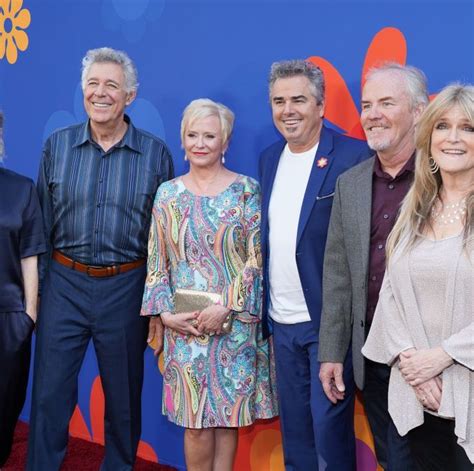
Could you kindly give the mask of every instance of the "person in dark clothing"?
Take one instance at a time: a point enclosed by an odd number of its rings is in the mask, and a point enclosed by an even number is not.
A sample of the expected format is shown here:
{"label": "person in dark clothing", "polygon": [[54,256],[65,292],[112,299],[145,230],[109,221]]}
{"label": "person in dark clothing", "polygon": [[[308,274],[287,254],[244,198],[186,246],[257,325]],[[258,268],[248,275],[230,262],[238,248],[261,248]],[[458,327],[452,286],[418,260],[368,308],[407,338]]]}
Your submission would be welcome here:
{"label": "person in dark clothing", "polygon": [[[4,465],[11,453],[14,429],[25,400],[30,363],[31,339],[37,315],[38,273],[37,266],[37,255],[45,251],[44,234],[40,207],[33,181],[5,168],[0,168],[0,353],[0,468]],[[0,113],[0,155],[3,155],[3,114]]]}

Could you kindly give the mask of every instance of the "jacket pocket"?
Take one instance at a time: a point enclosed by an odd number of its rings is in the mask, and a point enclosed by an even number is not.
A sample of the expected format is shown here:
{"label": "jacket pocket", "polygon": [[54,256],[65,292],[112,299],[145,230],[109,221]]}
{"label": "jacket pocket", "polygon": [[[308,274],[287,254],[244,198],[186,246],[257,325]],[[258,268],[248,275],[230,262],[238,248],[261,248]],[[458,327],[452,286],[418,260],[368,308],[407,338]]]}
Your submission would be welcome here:
{"label": "jacket pocket", "polygon": [[334,191],[331,193],[322,195],[318,195],[316,198],[317,202],[318,201],[334,197],[335,193]]}

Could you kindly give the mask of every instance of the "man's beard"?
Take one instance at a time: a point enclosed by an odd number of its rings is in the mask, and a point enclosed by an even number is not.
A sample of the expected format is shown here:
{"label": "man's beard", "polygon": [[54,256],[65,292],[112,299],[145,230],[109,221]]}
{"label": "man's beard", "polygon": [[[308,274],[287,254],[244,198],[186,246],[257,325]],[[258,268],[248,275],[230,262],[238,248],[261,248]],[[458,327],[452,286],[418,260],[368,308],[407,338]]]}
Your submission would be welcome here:
{"label": "man's beard", "polygon": [[377,152],[380,151],[384,151],[388,149],[391,145],[391,141],[389,138],[381,139],[374,139],[368,138],[367,141],[368,146],[373,150]]}

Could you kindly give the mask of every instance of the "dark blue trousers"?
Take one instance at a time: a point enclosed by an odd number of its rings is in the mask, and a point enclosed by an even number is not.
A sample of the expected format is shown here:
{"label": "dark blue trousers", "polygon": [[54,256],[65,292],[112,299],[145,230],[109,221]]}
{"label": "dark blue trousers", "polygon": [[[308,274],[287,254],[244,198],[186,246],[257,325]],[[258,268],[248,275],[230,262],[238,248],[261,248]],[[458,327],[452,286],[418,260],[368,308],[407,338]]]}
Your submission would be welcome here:
{"label": "dark blue trousers", "polygon": [[335,406],[327,399],[319,379],[319,370],[320,364],[317,360],[318,348],[318,339],[312,323],[308,322],[291,325],[285,325],[274,322],[274,347],[280,408],[280,416],[285,465],[286,471],[352,471],[356,469],[354,422],[354,402],[355,388],[353,377],[351,357],[346,360],[344,370],[344,379],[346,387],[346,398]]}
{"label": "dark blue trousers", "polygon": [[29,443],[27,465],[27,471],[54,471],[59,469],[65,454],[68,437],[68,425],[77,402],[78,388],[78,374],[89,342],[92,338],[96,354],[105,398],[105,456],[101,470],[106,471],[132,471],[141,431],[141,393],[143,378],[143,356],[146,345],[148,320],[139,316],[146,273],[146,267],[141,267],[126,273],[106,278],[93,278],[52,261],[44,284],[38,319]]}

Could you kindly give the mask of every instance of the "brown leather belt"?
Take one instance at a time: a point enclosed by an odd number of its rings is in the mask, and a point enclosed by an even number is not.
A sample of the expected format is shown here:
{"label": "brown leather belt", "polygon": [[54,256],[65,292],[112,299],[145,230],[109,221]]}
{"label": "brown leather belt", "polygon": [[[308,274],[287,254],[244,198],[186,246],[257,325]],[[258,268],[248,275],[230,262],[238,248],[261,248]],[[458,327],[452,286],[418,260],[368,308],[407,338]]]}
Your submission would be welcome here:
{"label": "brown leather belt", "polygon": [[75,261],[56,250],[54,250],[52,256],[53,259],[62,265],[85,274],[92,277],[108,277],[113,276],[130,271],[143,265],[146,263],[146,259],[140,259],[132,262],[108,266],[91,266]]}

